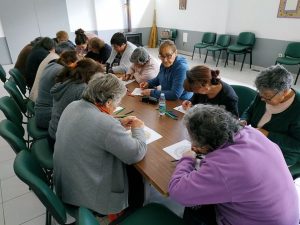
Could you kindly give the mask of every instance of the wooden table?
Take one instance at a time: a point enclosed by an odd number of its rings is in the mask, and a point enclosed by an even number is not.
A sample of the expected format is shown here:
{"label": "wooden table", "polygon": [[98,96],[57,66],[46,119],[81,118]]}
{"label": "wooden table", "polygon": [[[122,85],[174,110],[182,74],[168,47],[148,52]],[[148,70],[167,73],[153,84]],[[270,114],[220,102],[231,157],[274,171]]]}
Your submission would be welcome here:
{"label": "wooden table", "polygon": [[[168,184],[177,162],[170,162],[174,159],[170,155],[163,151],[164,148],[185,139],[188,139],[188,134],[182,119],[184,114],[174,110],[172,111],[178,116],[178,120],[175,120],[166,116],[159,116],[158,107],[159,106],[141,102],[141,96],[136,96],[132,97],[127,95],[123,99],[120,105],[126,108],[123,112],[125,113],[134,110],[134,111],[131,115],[137,116],[139,118],[144,121],[145,125],[162,135],[163,137],[147,145],[147,152],[144,159],[135,165],[138,171],[162,194],[166,196],[168,195]],[[167,109],[170,110],[181,104],[182,101],[179,100],[175,101],[166,101]],[[127,85],[129,91],[132,92],[135,87],[138,87],[136,82]]]}

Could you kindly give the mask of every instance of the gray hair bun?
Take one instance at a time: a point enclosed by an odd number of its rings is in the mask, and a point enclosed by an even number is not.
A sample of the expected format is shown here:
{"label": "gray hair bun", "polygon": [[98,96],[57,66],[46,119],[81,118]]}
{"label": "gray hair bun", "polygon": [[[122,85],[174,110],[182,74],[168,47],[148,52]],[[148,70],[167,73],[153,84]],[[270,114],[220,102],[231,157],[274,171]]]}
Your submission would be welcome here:
{"label": "gray hair bun", "polygon": [[133,52],[130,58],[130,62],[132,63],[136,63],[142,65],[144,64],[149,60],[150,56],[146,49],[142,47],[137,47]]}

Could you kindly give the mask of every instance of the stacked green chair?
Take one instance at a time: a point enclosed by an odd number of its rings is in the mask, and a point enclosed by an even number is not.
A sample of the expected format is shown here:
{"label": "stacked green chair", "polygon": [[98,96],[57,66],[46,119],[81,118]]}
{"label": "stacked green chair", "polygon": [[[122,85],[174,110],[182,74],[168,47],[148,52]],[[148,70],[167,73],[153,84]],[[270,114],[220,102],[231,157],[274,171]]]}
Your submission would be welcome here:
{"label": "stacked green chair", "polygon": [[166,40],[171,40],[175,43],[178,33],[177,29],[170,29],[171,35],[169,38],[165,38],[161,37],[159,40],[159,44],[160,43]]}
{"label": "stacked green chair", "polygon": [[[185,225],[185,224],[182,219],[169,210],[169,209],[162,205],[156,203],[152,203],[147,205],[142,208],[137,210],[133,213],[127,217],[121,222],[118,223],[118,225],[164,225],[168,224],[177,225]],[[79,212],[79,225],[95,225],[99,224],[94,216],[91,212],[91,211],[83,207],[80,207]]]}
{"label": "stacked green chair", "polygon": [[250,106],[252,102],[255,98],[257,96],[257,92],[253,89],[245,86],[239,85],[231,85],[232,89],[233,88],[239,99],[238,100],[238,105],[239,115],[242,115],[245,110]]}
{"label": "stacked green chair", "polygon": [[248,54],[250,54],[250,69],[252,65],[252,50],[254,46],[255,42],[255,34],[251,32],[243,32],[241,33],[240,33],[237,39],[237,43],[233,45],[228,46],[227,51],[227,55],[225,64],[225,68],[227,64],[228,66],[228,59],[230,54],[233,54],[234,58],[234,64],[235,66],[236,56],[237,55],[244,55],[243,60],[242,62],[240,71],[242,71],[242,70],[247,53]]}
{"label": "stacked green chair", "polygon": [[16,102],[20,108],[23,114],[24,115],[28,118],[32,117],[33,114],[34,116],[34,102],[29,99],[23,98],[22,95],[18,89],[15,82],[12,80],[7,80],[9,81],[5,82],[4,87],[9,94]]}
{"label": "stacked green chair", "polygon": [[14,80],[17,85],[19,88],[24,97],[26,97],[27,99],[26,94],[27,91],[26,86],[26,82],[24,77],[21,73],[17,68],[13,68],[9,70],[9,73]]}
{"label": "stacked green chair", "polygon": [[27,150],[23,150],[18,153],[15,159],[13,167],[16,174],[22,181],[28,185],[30,189],[34,192],[39,199],[46,208],[46,225],[51,225],[51,216],[60,224],[65,224],[67,221],[67,215],[66,213],[70,211],[67,206],[62,203],[62,202],[48,185],[46,176],[43,170],[38,163],[33,155]]}
{"label": "stacked green chair", "polygon": [[199,49],[199,55],[201,59],[201,48],[207,48],[209,46],[215,45],[214,44],[216,40],[216,33],[210,32],[205,32],[203,35],[201,42],[202,43],[196,43],[194,46],[193,52],[192,55],[192,60],[193,58],[196,47],[197,48]]}
{"label": "stacked green chair", "polygon": [[294,180],[295,179],[297,178],[300,177],[300,161],[297,162],[297,163],[289,167],[290,172]]}
{"label": "stacked green chair", "polygon": [[[275,64],[280,63],[278,64],[289,65],[300,65],[300,42],[291,42],[293,43],[289,43],[287,47],[285,52],[284,57],[278,57],[276,60]],[[299,69],[295,80],[294,85],[296,85],[300,73],[300,66]]]}
{"label": "stacked green chair", "polygon": [[217,68],[219,62],[220,56],[223,50],[224,51],[226,52],[228,46],[229,46],[231,38],[230,35],[222,34],[221,36],[220,34],[215,45],[211,46],[209,46],[206,48],[207,50],[205,58],[204,63],[206,63],[206,59],[207,59],[208,52],[212,52],[214,54],[218,51],[219,53],[216,65]]}
{"label": "stacked green chair", "polygon": [[6,82],[7,78],[6,77],[6,73],[2,65],[0,63],[0,79],[4,84]]}

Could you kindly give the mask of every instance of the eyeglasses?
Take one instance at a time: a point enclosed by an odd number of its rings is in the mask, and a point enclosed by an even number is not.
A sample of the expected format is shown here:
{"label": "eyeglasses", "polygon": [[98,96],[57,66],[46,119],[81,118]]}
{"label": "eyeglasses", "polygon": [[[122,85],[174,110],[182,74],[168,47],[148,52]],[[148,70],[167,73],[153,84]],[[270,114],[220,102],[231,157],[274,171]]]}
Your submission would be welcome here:
{"label": "eyeglasses", "polygon": [[174,52],[170,54],[167,54],[164,56],[160,54],[158,56],[161,60],[168,59],[166,60],[170,60],[174,54]]}
{"label": "eyeglasses", "polygon": [[268,98],[266,98],[260,95],[260,98],[266,101],[270,102],[280,91],[277,91],[272,97]]}

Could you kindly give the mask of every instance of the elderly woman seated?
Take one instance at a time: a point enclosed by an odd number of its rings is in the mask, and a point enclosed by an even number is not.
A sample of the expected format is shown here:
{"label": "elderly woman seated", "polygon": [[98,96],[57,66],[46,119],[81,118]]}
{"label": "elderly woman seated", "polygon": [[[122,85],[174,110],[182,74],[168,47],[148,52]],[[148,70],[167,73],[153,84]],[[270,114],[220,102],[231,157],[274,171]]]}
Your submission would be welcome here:
{"label": "elderly woman seated", "polygon": [[[185,206],[184,219],[189,224],[204,224],[208,225],[217,224],[229,224],[236,225],[240,224],[275,225],[298,224],[299,219],[298,198],[293,181],[283,157],[277,145],[272,142],[258,131],[250,126],[242,127],[239,121],[223,108],[216,106],[199,104],[190,109],[185,116],[184,120],[192,142],[192,148],[183,154],[182,158],[178,163],[170,181],[169,188],[170,197]],[[197,154],[204,154],[205,158],[201,160],[200,166],[197,166]]]}
{"label": "elderly woman seated", "polygon": [[[84,206],[100,214],[117,213],[128,207],[128,180],[126,172],[126,164],[131,164],[139,162],[145,156],[146,150],[146,138],[143,129],[144,123],[136,117],[128,117],[118,120],[114,118],[112,114],[122,99],[126,92],[126,86],[117,78],[113,74],[102,75],[91,80],[83,94],[82,100],[75,101],[68,105],[62,114],[57,129],[54,157],[54,182],[57,193],[65,203],[77,206]],[[128,134],[127,129],[131,129],[131,135]]]}
{"label": "elderly woman seated", "polygon": [[259,94],[251,105],[240,118],[245,119],[247,123],[256,128],[272,141],[279,145],[288,166],[295,164],[300,158],[300,93],[291,88],[293,81],[292,75],[283,67],[279,65],[272,66],[261,72],[255,80],[255,85],[259,92]]}
{"label": "elderly woman seated", "polygon": [[123,80],[126,80],[135,79],[138,83],[145,82],[156,77],[157,73],[158,75],[160,65],[156,59],[152,58],[145,48],[141,47],[137,47],[133,52],[130,58],[130,61],[132,64],[126,74],[124,75]]}

